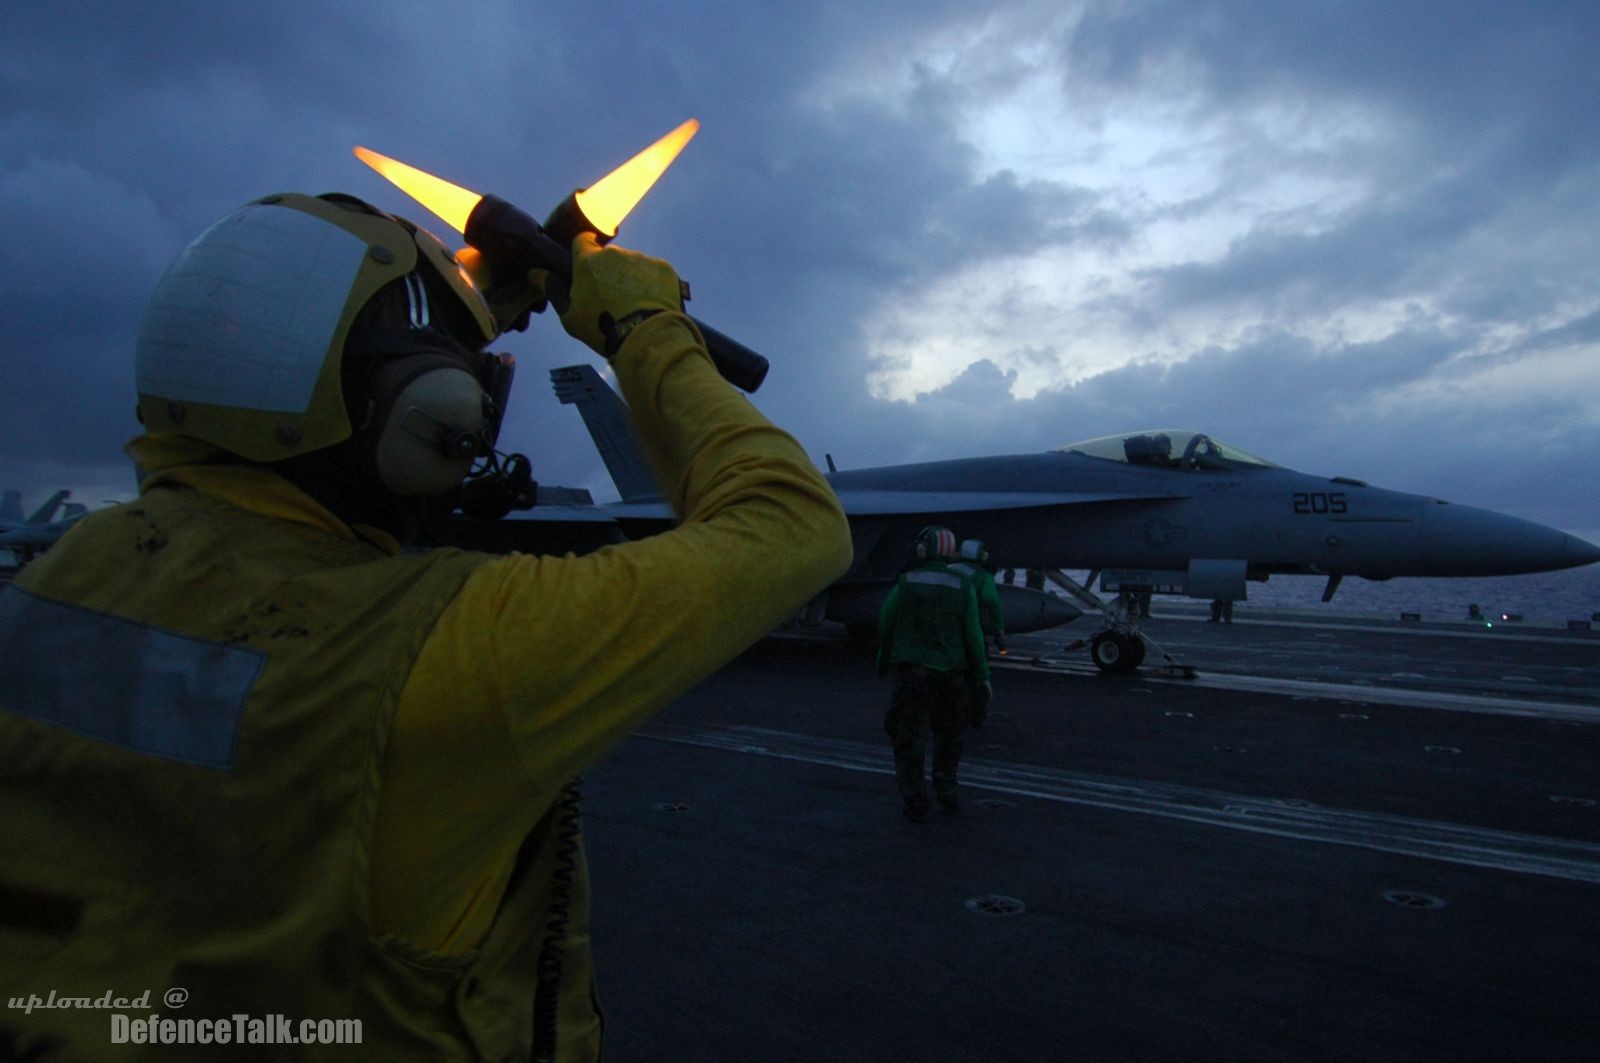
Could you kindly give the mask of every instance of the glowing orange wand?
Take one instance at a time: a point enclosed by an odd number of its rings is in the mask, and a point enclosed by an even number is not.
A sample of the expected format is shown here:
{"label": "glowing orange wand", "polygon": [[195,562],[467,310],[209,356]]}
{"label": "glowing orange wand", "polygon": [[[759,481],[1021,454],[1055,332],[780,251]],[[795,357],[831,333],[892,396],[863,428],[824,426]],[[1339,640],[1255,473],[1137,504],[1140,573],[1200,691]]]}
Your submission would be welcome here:
{"label": "glowing orange wand", "polygon": [[[481,254],[495,276],[516,276],[536,267],[570,280],[573,266],[567,245],[581,231],[594,231],[603,242],[614,236],[623,219],[661,175],[698,129],[698,121],[690,119],[588,188],[573,193],[556,208],[544,226],[507,201],[491,195],[482,195],[360,146],[355,148],[356,155],[457,231]],[[764,357],[697,319],[693,319],[706,341],[708,352],[724,378],[750,393],[758,390],[770,365]]]}

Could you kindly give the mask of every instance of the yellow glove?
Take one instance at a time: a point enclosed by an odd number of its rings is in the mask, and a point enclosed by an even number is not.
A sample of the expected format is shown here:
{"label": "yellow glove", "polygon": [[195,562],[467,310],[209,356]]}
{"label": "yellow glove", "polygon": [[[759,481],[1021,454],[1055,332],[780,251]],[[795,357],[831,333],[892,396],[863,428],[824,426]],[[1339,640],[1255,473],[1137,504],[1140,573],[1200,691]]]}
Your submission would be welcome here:
{"label": "yellow glove", "polygon": [[573,276],[565,308],[553,282],[548,290],[566,331],[606,358],[616,355],[625,336],[639,322],[662,311],[682,310],[682,292],[679,278],[669,263],[614,245],[602,247],[594,233],[579,233],[572,242]]}

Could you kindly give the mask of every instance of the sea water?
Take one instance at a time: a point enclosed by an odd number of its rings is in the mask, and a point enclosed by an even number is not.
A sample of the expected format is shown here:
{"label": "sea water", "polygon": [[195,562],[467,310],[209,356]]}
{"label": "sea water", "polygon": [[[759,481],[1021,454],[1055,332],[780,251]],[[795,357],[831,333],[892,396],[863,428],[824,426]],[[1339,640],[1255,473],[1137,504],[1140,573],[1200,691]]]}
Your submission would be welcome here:
{"label": "sea water", "polygon": [[1470,578],[1400,578],[1379,582],[1346,577],[1329,606],[1321,605],[1320,599],[1327,582],[1324,577],[1276,576],[1263,584],[1249,584],[1248,602],[1268,607],[1295,608],[1312,606],[1362,613],[1390,613],[1415,612],[1442,619],[1466,619],[1470,605],[1476,604],[1486,618],[1493,619],[1504,614],[1519,615],[1530,621],[1591,620],[1600,609],[1600,564],[1573,570],[1517,576]]}
{"label": "sea water", "polygon": [[[1572,570],[1516,576],[1473,578],[1400,578],[1376,582],[1350,576],[1343,580],[1331,604],[1320,601],[1327,582],[1326,577],[1273,575],[1267,582],[1249,582],[1246,602],[1252,606],[1289,609],[1309,609],[1340,613],[1383,614],[1420,613],[1432,619],[1467,619],[1469,606],[1476,604],[1486,619],[1494,620],[1505,614],[1519,615],[1526,621],[1561,622],[1571,620],[1592,621],[1600,610],[1600,563]],[[1070,573],[1081,581],[1088,573]]]}

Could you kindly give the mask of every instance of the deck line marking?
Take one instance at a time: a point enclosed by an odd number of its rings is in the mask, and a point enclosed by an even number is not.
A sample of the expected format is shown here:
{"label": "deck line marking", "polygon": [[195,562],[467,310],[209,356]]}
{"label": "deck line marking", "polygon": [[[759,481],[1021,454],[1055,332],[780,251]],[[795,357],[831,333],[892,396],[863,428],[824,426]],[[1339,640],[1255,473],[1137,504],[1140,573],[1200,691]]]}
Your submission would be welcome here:
{"label": "deck line marking", "polygon": [[[1176,784],[1090,775],[1051,768],[971,758],[963,762],[962,783],[967,787],[1050,801],[1160,817],[1246,832],[1327,844],[1338,844],[1457,864],[1600,884],[1600,844],[1490,829],[1394,815],[1330,808],[1298,800],[1253,797]],[[888,747],[838,739],[825,739],[759,727],[697,728],[656,722],[635,732],[641,738],[878,774],[894,773]]]}
{"label": "deck line marking", "polygon": [[[1234,674],[1201,669],[1195,679],[1178,679],[1140,672],[1135,677],[1142,681],[1182,686],[1279,694],[1308,694],[1326,699],[1497,715],[1600,723],[1600,706],[1522,698],[1489,696],[1344,683]],[[1093,665],[1072,663],[1044,664],[1014,657],[990,659],[991,667],[1036,672],[1089,676],[1100,674]]]}

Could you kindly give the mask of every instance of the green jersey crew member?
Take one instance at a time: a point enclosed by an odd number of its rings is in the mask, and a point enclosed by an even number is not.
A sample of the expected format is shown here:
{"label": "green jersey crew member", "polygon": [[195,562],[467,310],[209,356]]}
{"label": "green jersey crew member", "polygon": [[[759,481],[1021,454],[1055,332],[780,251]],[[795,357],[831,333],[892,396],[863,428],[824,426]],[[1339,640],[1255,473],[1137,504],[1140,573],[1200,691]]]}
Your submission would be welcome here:
{"label": "green jersey crew member", "polygon": [[[586,873],[575,817],[560,799],[568,781],[661,706],[731,658],[843,572],[850,558],[848,529],[831,491],[796,443],[717,377],[668,264],[579,236],[565,329],[611,359],[660,485],[682,519],[676,531],[576,558],[401,550],[401,538],[492,449],[503,409],[503,361],[482,350],[533,302],[531,280],[520,306],[492,308],[449,252],[425,231],[349,197],[282,195],[249,204],[199,236],[161,280],[138,337],[136,373],[144,432],[128,449],[145,474],[138,501],[90,514],[0,597],[0,982],[11,995],[126,996],[177,985],[191,994],[183,1017],[224,1018],[237,1013],[362,1019],[364,1054],[383,1059],[529,1058],[541,951],[548,985],[538,1052],[567,1061],[599,1058],[601,1030],[588,946]],[[44,1060],[112,1059],[158,1049],[109,1044],[105,1011],[13,1010],[0,1017],[0,1038]]]}
{"label": "green jersey crew member", "polygon": [[[980,622],[986,642],[992,638],[996,648],[1003,653],[1006,649],[1004,615],[995,580],[990,567],[990,557],[982,540],[968,539],[961,542],[959,552],[960,560],[949,567],[971,581],[978,600]],[[975,682],[969,672],[969,721],[973,727],[982,727],[986,720],[993,690],[989,684]]]}
{"label": "green jersey crew member", "polygon": [[914,549],[919,566],[900,577],[887,596],[879,616],[880,649],[876,663],[880,677],[894,668],[894,686],[884,725],[893,743],[897,783],[906,816],[917,823],[927,818],[930,806],[923,777],[928,730],[933,734],[932,778],[935,795],[942,807],[954,812],[959,806],[957,778],[968,718],[968,681],[987,687],[990,672],[980,624],[976,595],[969,581],[949,568],[958,548],[953,532],[934,525],[920,532]]}

